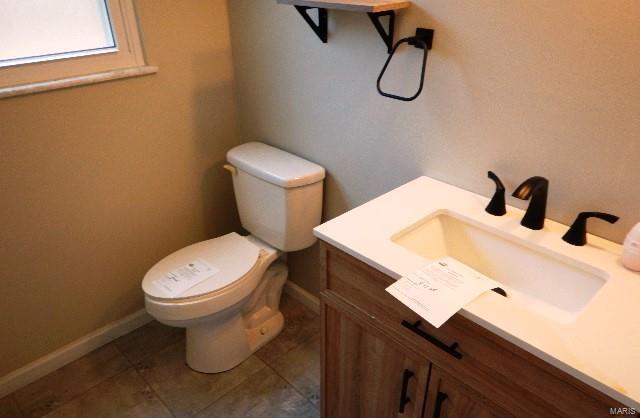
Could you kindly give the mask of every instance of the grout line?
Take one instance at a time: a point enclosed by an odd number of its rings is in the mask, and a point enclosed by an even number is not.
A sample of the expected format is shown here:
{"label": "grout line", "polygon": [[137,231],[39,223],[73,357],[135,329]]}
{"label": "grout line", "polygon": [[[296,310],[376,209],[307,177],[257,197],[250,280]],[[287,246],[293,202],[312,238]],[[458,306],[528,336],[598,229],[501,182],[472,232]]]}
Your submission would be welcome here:
{"label": "grout line", "polygon": [[[309,397],[305,396],[294,384],[281,374],[272,366],[271,362],[284,357],[294,350],[304,346],[312,343],[315,335],[308,339],[294,346],[288,350],[270,359],[263,359],[259,357],[262,362],[279,376],[301,396],[316,409],[319,410],[319,407],[314,404]],[[311,308],[294,296],[290,294],[287,295],[297,303],[300,304],[310,311],[315,313]]]}
{"label": "grout line", "polygon": [[[265,365],[252,373],[248,374],[244,379],[240,381],[235,385],[231,386],[228,390],[211,402],[202,408],[195,412],[192,416],[196,416],[197,415],[208,408],[216,403],[231,393],[236,389],[247,382],[251,377],[261,371],[266,367],[269,367],[268,364],[261,359],[258,358],[259,361]],[[256,355],[254,353],[252,356]],[[223,373],[230,372],[228,371]],[[249,359],[245,360],[246,361]]]}
{"label": "grout line", "polygon": [[[117,339],[110,343],[121,356],[124,357],[124,358],[128,364],[132,367],[134,366],[127,356],[124,353],[118,346],[116,343]],[[124,334],[127,335],[129,334]]]}
{"label": "grout line", "polygon": [[[275,369],[268,361],[263,361],[265,364],[293,388],[298,393],[306,400],[310,403],[317,409],[319,409],[311,400],[310,398],[306,396],[296,387],[294,383],[289,380]],[[290,350],[272,359],[274,360],[282,358],[295,349],[299,348],[312,343],[313,337],[297,345]]]}
{"label": "grout line", "polygon": [[130,366],[130,367],[135,369],[136,363],[135,363],[129,359],[129,357],[116,345],[118,344],[113,344],[113,345],[115,348],[122,356],[125,360]]}
{"label": "grout line", "polygon": [[[125,368],[119,372],[90,386],[83,391],[77,394],[47,413],[47,415],[55,411],[61,407],[80,397],[99,385],[127,371],[133,367],[131,366]],[[28,416],[23,410],[19,401],[15,396],[16,391],[8,395],[13,397],[14,401],[23,417],[27,417]],[[62,367],[65,367],[74,363],[86,357],[94,351],[98,350],[99,348],[92,351]],[[54,371],[42,377],[35,381],[29,384],[35,383],[43,379],[56,372],[58,370],[54,370]],[[115,350],[125,359],[125,361],[129,364],[128,360],[121,354],[119,350]]]}
{"label": "grout line", "polygon": [[155,351],[147,353],[140,358],[137,362],[134,362],[128,359],[127,360],[131,363],[134,368],[138,365],[143,363],[144,361],[153,356],[158,355],[163,352],[176,345],[180,345],[184,346],[185,344],[185,340],[183,339],[181,340],[175,341]]}
{"label": "grout line", "polygon": [[152,382],[146,379],[136,366],[137,365],[142,363],[142,361],[153,355],[158,354],[164,351],[177,344],[184,344],[184,341],[177,341],[160,349],[153,353],[150,353],[141,358],[137,363],[134,363],[127,358],[127,361],[131,364],[133,369],[137,374],[143,381],[151,390],[155,396],[156,396],[169,412],[172,417],[177,418],[173,411],[166,402],[164,398],[153,388]]}
{"label": "grout line", "polygon": [[319,410],[319,408],[312,402],[310,398],[305,395],[290,381],[289,380],[270,365],[267,363],[265,363],[275,374],[281,378],[297,393],[313,407],[317,410]]}
{"label": "grout line", "polygon": [[[281,353],[273,358],[276,359],[282,357],[286,355],[295,349],[300,347],[311,342],[316,335],[314,334],[313,336],[309,337],[309,339],[302,342]],[[319,314],[315,314],[315,312],[301,302],[294,298],[292,298],[295,302],[303,306],[307,310],[318,317],[313,320],[320,320]],[[266,360],[265,360],[257,354],[259,350],[253,354],[266,364],[268,364]],[[282,334],[278,334],[277,336],[262,347],[263,348],[267,346]],[[285,315],[285,328],[286,326],[287,317]],[[281,311],[284,314],[285,313]],[[283,330],[284,332],[284,327]]]}
{"label": "grout line", "polygon": [[[315,335],[308,338],[310,339],[305,340],[294,346],[288,350],[272,358],[272,360],[276,360],[281,358],[285,356],[294,350],[312,342],[315,337]],[[262,358],[258,357],[262,361],[270,366],[271,366],[267,360],[263,360]]]}
{"label": "grout line", "polygon": [[[127,354],[115,344],[116,340],[114,340],[114,344],[115,348],[124,356],[127,361],[131,366],[135,368],[137,364],[152,356],[157,354],[178,343],[184,344],[185,338],[184,332],[182,332],[182,336],[176,341],[171,342],[164,346],[154,351],[144,352],[146,353],[135,362],[131,360]],[[124,337],[138,331],[139,328],[134,330],[129,333],[124,335],[120,338]],[[167,328],[178,329],[178,327],[169,327]],[[175,331],[176,334],[180,334],[180,331]],[[147,325],[146,323],[143,327]]]}
{"label": "grout line", "polygon": [[174,414],[172,410],[166,402],[163,397],[161,397],[153,387],[149,381],[135,368],[137,367],[132,366],[132,367],[135,372],[142,380],[145,384],[162,404],[163,404],[169,413],[172,417],[177,418],[175,414]]}
{"label": "grout line", "polygon": [[64,406],[86,394],[86,393],[100,385],[110,380],[115,378],[132,369],[132,367],[128,367],[108,378],[103,380],[92,386],[91,386],[82,392],[74,396],[54,409],[46,413],[46,416],[56,411]]}

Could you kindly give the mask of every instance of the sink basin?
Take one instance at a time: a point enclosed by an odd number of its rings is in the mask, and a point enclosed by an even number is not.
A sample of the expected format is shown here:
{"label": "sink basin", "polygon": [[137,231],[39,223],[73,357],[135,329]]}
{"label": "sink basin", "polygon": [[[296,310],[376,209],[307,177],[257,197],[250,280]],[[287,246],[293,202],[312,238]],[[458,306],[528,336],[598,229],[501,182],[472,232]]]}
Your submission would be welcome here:
{"label": "sink basin", "polygon": [[606,272],[578,261],[554,253],[522,239],[473,221],[467,220],[450,210],[441,210],[392,236],[393,242],[429,260],[433,260],[448,256],[453,257],[489,277],[499,282],[510,300],[526,308],[555,321],[566,323],[574,321],[607,281],[609,276]]}

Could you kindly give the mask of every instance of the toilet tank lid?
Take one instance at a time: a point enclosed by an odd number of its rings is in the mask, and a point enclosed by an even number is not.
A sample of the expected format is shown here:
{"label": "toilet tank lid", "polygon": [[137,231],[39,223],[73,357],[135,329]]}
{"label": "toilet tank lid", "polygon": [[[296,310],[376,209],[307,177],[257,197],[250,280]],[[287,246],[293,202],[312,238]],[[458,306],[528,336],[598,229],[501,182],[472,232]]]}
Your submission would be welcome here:
{"label": "toilet tank lid", "polygon": [[325,176],[325,169],[321,166],[282,150],[259,142],[249,142],[238,146],[228,151],[227,156],[228,161],[240,169],[256,177],[281,187],[288,188],[298,187],[322,181]]}

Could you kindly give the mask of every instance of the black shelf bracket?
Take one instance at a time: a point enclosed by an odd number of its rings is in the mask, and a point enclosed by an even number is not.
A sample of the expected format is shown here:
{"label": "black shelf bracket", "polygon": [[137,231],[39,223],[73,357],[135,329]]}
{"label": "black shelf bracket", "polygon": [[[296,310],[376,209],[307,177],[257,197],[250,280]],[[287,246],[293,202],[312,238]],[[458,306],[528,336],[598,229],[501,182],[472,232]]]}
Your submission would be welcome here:
{"label": "black shelf bracket", "polygon": [[[370,19],[383,40],[383,41],[387,47],[388,52],[390,55],[393,49],[393,44],[395,24],[395,13],[392,9],[391,11],[379,12],[369,12],[367,13]],[[380,19],[380,18],[388,16],[388,29],[385,29]]]}
{"label": "black shelf bracket", "polygon": [[[323,8],[312,7],[304,6],[297,6],[296,4],[295,8],[320,39],[323,43],[327,43],[328,35],[328,13],[327,9]],[[314,21],[308,13],[309,9],[318,9],[318,23],[314,22]]]}

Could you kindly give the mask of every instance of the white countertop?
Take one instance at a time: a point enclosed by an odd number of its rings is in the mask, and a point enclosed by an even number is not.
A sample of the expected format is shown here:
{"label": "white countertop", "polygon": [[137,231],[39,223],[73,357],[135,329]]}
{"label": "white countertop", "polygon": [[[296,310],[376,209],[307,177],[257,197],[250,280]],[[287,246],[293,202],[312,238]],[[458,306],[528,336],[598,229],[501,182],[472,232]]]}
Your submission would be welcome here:
{"label": "white countertop", "polygon": [[609,273],[610,278],[573,322],[560,323],[518,306],[493,292],[485,293],[461,310],[462,315],[489,330],[620,402],[624,406],[640,409],[640,274],[625,269],[620,262],[622,246],[592,235],[587,236],[589,243],[581,248],[568,245],[561,238],[568,226],[547,220],[543,231],[532,231],[519,225],[524,212],[518,208],[507,207],[507,215],[500,217],[492,216],[483,211],[490,199],[427,177],[421,177],[315,228],[316,236],[393,278],[397,279],[425,265],[428,260],[391,241],[392,236],[437,211],[449,209],[469,219],[492,227],[578,261],[594,266]]}

